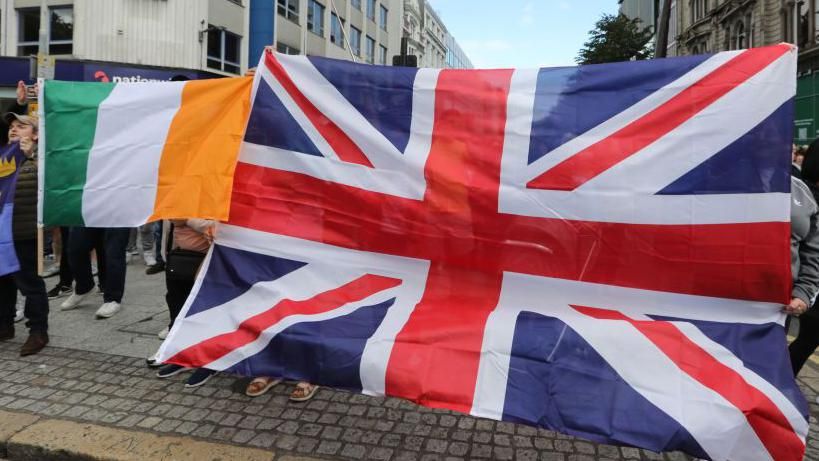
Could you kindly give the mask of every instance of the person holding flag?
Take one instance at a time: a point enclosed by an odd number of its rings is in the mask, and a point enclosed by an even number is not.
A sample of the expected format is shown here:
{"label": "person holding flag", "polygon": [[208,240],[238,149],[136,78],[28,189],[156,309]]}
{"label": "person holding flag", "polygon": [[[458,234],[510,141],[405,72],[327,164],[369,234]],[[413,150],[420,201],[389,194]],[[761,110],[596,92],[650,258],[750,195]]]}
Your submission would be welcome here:
{"label": "person holding flag", "polygon": [[12,339],[15,335],[14,323],[17,289],[26,297],[25,314],[30,334],[21,349],[21,356],[36,354],[48,344],[48,320],[49,306],[44,280],[38,275],[37,230],[37,172],[36,150],[38,134],[37,118],[8,112],[4,119],[9,124],[8,145],[0,150],[0,225],[0,297],[0,341]]}

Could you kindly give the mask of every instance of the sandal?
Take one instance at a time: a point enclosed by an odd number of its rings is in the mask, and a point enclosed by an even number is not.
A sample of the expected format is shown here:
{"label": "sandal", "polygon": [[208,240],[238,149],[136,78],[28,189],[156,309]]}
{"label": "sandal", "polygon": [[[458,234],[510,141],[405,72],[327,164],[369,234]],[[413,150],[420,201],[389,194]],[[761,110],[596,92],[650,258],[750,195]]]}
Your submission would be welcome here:
{"label": "sandal", "polygon": [[256,377],[250,382],[246,388],[245,394],[250,397],[257,397],[266,393],[276,385],[283,381],[282,379],[265,377]]}
{"label": "sandal", "polygon": [[319,385],[313,385],[309,383],[305,382],[299,382],[294,389],[291,394],[289,398],[291,401],[300,402],[306,401],[311,399],[315,395],[319,388]]}

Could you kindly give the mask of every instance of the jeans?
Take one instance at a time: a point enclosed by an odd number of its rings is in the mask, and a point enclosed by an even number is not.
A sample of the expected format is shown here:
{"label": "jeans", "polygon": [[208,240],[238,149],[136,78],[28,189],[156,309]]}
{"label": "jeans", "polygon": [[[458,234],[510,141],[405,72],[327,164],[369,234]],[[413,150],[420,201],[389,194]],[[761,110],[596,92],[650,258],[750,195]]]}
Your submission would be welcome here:
{"label": "jeans", "polygon": [[153,229],[153,236],[155,243],[155,258],[158,264],[165,264],[162,255],[162,225],[163,221],[162,220],[152,223]]}
{"label": "jeans", "polygon": [[28,320],[26,325],[32,333],[46,333],[48,329],[49,304],[44,281],[37,273],[37,248],[36,239],[14,241],[15,248],[21,269],[15,273],[0,277],[0,325],[12,325],[16,312],[17,289],[26,297],[24,312]]}
{"label": "jeans", "polygon": [[80,294],[85,294],[91,291],[94,287],[90,261],[88,255],[93,248],[101,242],[104,254],[97,254],[101,286],[104,293],[104,302],[121,302],[124,292],[126,268],[126,259],[125,255],[129,237],[129,228],[97,228],[75,227],[71,229],[70,236],[69,252],[70,262],[76,280],[75,293]]}

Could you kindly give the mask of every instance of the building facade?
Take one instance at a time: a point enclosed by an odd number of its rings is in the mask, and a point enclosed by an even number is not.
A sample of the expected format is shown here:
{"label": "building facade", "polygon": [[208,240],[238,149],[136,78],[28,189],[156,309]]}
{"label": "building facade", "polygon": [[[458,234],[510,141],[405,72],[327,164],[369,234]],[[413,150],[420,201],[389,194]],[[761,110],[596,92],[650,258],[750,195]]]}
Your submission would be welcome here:
{"label": "building facade", "polygon": [[[654,35],[653,41],[656,43],[656,34],[662,2],[661,0],[619,0],[619,13],[633,19],[639,19],[644,27],[649,27]],[[677,0],[672,0],[670,11],[669,32],[667,50],[667,56],[675,56],[677,53],[677,45],[676,41],[677,31]]]}
{"label": "building facade", "polygon": [[426,0],[403,0],[403,36],[407,38],[408,44],[407,54],[417,56],[419,67],[438,68],[473,68],[472,63],[458,43],[454,36],[450,34],[441,18]]}
{"label": "building facade", "polygon": [[[167,1],[145,0],[48,0],[50,17],[49,26],[49,49],[52,56],[64,60],[89,60],[141,66],[153,66],[206,71],[221,75],[239,75],[246,69],[248,14],[242,0],[181,0]],[[22,57],[36,54],[38,47],[40,0],[0,0],[0,55]]]}
{"label": "building facade", "polygon": [[[47,31],[49,54],[54,59],[53,78],[72,81],[166,81],[176,77],[192,79],[239,75],[247,69],[247,48],[248,12],[243,0],[47,0],[49,18]],[[15,87],[19,80],[33,83],[30,61],[39,49],[40,0],[0,0],[0,111],[5,111],[15,98]]]}
{"label": "building facade", "polygon": [[372,64],[389,65],[392,61],[392,56],[400,53],[400,43],[402,31],[403,0],[277,0],[275,36],[277,51],[290,54],[303,54],[350,60]]}

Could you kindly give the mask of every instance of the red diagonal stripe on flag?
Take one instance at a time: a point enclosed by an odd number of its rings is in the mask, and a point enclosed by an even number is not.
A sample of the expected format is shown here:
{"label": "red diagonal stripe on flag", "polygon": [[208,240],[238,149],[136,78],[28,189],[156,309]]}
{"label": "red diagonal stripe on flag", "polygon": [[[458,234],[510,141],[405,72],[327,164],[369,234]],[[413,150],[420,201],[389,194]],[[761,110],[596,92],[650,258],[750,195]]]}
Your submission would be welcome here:
{"label": "red diagonal stripe on flag", "polygon": [[361,165],[372,168],[373,166],[369,160],[351,138],[344,133],[335,123],[328,118],[301,92],[275,57],[270,53],[266,53],[265,61],[266,65],[273,75],[303,112],[314,126],[335,152],[342,161]]}
{"label": "red diagonal stripe on flag", "polygon": [[792,49],[790,45],[767,47],[743,52],[674,97],[669,101],[608,137],[592,145],[558,164],[527,184],[527,188],[568,191],[573,190],[653,143],[690,119],[723,96],[755,75]]}
{"label": "red diagonal stripe on flag", "polygon": [[236,349],[255,341],[265,330],[287,317],[295,315],[316,315],[331,311],[344,305],[361,300],[380,292],[400,285],[402,280],[389,277],[367,274],[335,289],[321,293],[309,299],[298,301],[284,299],[266,311],[242,322],[235,331],[213,337],[181,351],[170,358],[167,362],[194,367],[202,367],[226,355]]}
{"label": "red diagonal stripe on flag", "polygon": [[629,323],[644,335],[665,354],[684,372],[706,387],[714,391],[740,410],[746,417],[750,425],[774,459],[778,461],[797,461],[803,459],[805,446],[785,416],[768,396],[746,381],[740,374],[718,361],[710,354],[690,339],[671,322],[648,320],[634,320],[617,311],[597,308],[572,305],[574,309],[583,314],[596,319],[607,320],[621,320]]}

